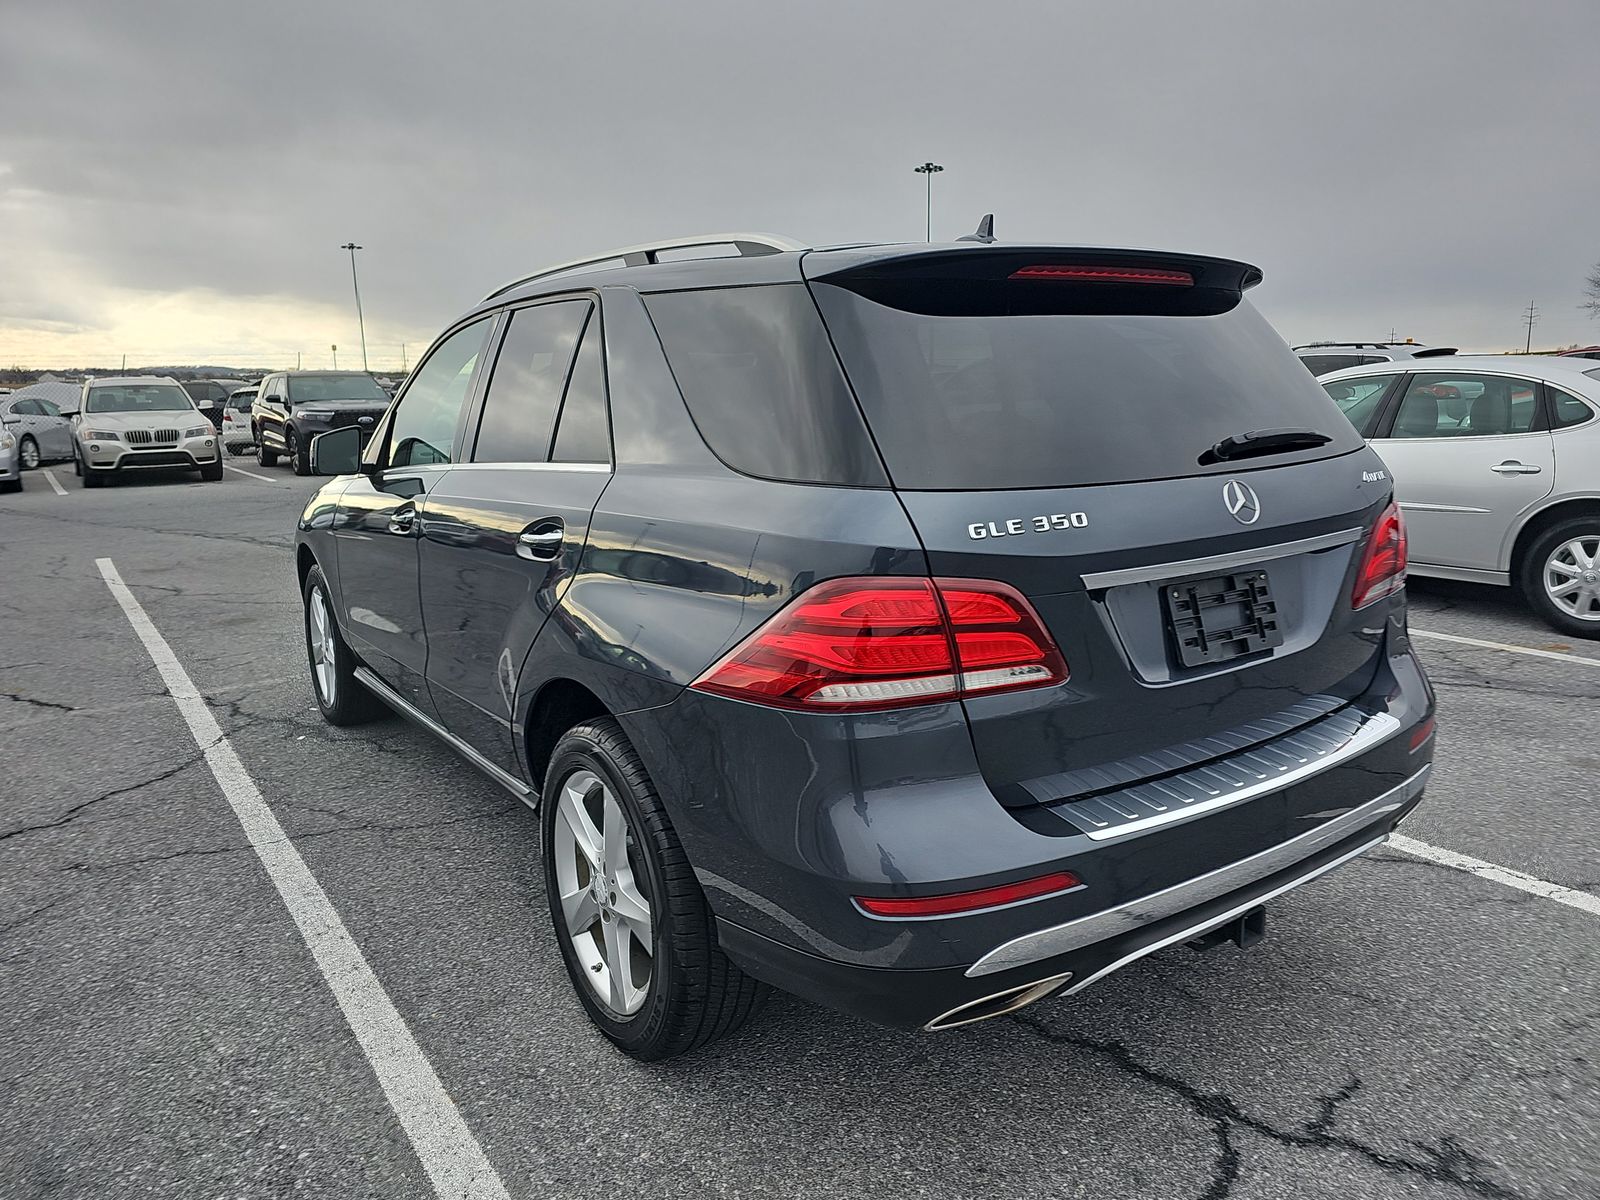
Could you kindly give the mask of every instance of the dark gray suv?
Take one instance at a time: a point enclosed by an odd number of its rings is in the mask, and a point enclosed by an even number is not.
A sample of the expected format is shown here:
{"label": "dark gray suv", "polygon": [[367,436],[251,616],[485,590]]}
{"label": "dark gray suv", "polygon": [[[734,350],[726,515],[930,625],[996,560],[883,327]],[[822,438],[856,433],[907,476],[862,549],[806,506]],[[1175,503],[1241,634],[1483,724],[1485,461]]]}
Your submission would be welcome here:
{"label": "dark gray suv", "polygon": [[363,448],[354,428],[324,434],[310,449],[319,473],[340,473],[305,506],[296,541],[310,663],[323,715],[345,725],[388,705],[423,725],[542,815],[545,894],[572,984],[595,1024],[628,1054],[659,1059],[700,1046],[745,1022],[769,984],[893,1026],[948,1029],[1082,989],[1142,956],[1176,944],[1251,943],[1264,932],[1263,904],[1378,845],[1418,801],[1432,762],[1433,696],[1406,634],[1404,531],[1385,467],[1242,294],[1261,274],[1239,262],[1174,253],[978,243],[805,249],[754,235],[730,235],[722,258],[700,242],[639,247],[529,277],[494,293],[435,342]]}

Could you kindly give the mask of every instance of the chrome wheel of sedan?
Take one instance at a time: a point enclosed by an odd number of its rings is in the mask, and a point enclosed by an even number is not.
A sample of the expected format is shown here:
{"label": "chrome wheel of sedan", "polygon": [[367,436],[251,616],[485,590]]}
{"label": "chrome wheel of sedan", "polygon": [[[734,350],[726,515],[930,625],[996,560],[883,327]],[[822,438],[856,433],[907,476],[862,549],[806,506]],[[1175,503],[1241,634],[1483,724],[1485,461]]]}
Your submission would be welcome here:
{"label": "chrome wheel of sedan", "polygon": [[309,597],[307,633],[309,650],[316,684],[324,704],[332,706],[337,700],[337,669],[334,625],[324,593],[320,587],[313,587]]}
{"label": "chrome wheel of sedan", "polygon": [[1552,603],[1565,613],[1580,620],[1600,622],[1600,536],[1577,536],[1555,547],[1546,560],[1542,574],[1545,590]]}
{"label": "chrome wheel of sedan", "polygon": [[653,918],[650,902],[640,887],[634,866],[634,839],[625,810],[606,782],[593,771],[580,769],[567,776],[557,789],[553,850],[556,882],[566,933],[587,982],[597,999],[616,1016],[626,1017],[638,1012],[648,997],[653,975]]}
{"label": "chrome wheel of sedan", "polygon": [[24,437],[20,444],[20,455],[22,468],[30,470],[38,468],[42,460],[37,444],[32,437]]}

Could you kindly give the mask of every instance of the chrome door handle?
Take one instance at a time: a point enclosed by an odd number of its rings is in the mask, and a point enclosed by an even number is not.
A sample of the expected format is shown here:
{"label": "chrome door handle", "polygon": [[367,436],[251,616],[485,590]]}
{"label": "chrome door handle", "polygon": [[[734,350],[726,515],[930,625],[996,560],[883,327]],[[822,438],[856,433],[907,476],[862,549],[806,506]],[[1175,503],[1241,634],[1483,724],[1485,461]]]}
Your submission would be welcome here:
{"label": "chrome door handle", "polygon": [[411,533],[416,517],[415,509],[409,508],[398,510],[390,515],[388,523],[389,532],[400,535],[407,535]]}
{"label": "chrome door handle", "polygon": [[564,525],[558,521],[546,521],[537,524],[520,534],[517,539],[516,552],[520,557],[535,561],[553,561],[560,555],[565,539]]}
{"label": "chrome door handle", "polygon": [[1542,469],[1539,465],[1525,464],[1515,460],[1508,460],[1490,467],[1492,471],[1503,475],[1526,474],[1536,474],[1541,473]]}

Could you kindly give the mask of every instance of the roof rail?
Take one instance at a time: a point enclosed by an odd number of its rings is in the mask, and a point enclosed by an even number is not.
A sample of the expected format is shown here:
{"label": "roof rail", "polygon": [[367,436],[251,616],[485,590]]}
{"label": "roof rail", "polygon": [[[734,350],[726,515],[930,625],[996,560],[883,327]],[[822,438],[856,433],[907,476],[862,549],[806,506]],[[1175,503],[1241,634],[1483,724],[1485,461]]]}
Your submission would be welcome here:
{"label": "roof rail", "polygon": [[759,233],[721,233],[673,239],[615,249],[601,254],[567,262],[515,279],[484,296],[484,302],[524,284],[548,277],[572,272],[621,259],[624,266],[656,265],[662,252],[726,245],[733,245],[742,257],[759,256],[810,249],[806,245],[778,235]]}

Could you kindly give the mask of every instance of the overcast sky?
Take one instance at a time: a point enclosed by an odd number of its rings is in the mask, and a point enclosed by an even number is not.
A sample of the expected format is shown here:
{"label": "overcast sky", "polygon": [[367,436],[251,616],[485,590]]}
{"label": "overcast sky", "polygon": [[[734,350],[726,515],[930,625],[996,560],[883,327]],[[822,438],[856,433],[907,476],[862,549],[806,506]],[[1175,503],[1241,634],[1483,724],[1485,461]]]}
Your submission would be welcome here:
{"label": "overcast sky", "polygon": [[1578,311],[1584,273],[1600,254],[1600,1],[1397,3],[1011,2],[766,4],[756,0],[679,0],[660,4],[419,2],[198,4],[0,0],[0,363],[230,362],[322,366],[337,342],[343,367],[360,361],[345,241],[357,240],[372,366],[391,369],[491,287],[541,265],[635,242],[716,230],[769,230],[814,243],[921,238],[925,158],[946,166],[934,183],[934,236],[955,237],[993,210],[1002,238],[1171,248],[1245,258],[1266,272],[1254,300],[1289,341],[1389,336],[1493,350],[1522,344],[1521,310],[1538,301],[1537,345],[1600,342],[1600,326]]}

